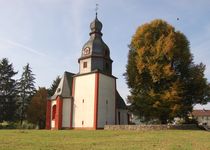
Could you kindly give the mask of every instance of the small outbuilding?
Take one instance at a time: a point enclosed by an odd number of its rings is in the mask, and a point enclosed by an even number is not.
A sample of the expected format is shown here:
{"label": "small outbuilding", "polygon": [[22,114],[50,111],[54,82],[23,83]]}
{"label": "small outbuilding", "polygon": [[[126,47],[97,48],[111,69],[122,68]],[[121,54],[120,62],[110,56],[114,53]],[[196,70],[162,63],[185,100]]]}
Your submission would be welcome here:
{"label": "small outbuilding", "polygon": [[202,110],[193,110],[192,115],[198,122],[200,125],[206,125],[210,127],[210,110],[206,110],[204,109]]}

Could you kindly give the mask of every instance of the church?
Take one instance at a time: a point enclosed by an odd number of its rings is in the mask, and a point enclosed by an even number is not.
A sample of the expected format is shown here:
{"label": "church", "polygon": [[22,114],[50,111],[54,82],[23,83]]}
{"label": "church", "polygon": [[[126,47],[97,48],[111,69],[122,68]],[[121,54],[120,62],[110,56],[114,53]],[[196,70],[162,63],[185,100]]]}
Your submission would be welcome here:
{"label": "church", "polygon": [[92,129],[94,130],[99,129],[103,129],[104,125],[127,124],[129,123],[129,116],[127,108],[125,102],[119,94],[116,88],[116,77],[112,75],[112,63],[113,61],[110,57],[110,52],[109,48],[102,39],[102,23],[98,20],[96,12],[96,17],[90,25],[91,30],[89,34],[90,36],[89,40],[85,43],[82,49],[81,56],[78,60],[79,66],[79,73],[76,74],[68,72],[64,72],[60,82],[53,96],[52,96],[47,100],[46,123],[46,129]]}

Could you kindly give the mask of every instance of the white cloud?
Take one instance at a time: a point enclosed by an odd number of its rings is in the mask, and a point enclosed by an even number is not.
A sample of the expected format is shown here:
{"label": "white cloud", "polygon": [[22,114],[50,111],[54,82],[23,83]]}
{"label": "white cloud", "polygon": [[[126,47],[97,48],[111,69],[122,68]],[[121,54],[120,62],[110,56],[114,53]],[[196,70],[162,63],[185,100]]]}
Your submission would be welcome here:
{"label": "white cloud", "polygon": [[37,50],[22,44],[21,43],[9,40],[0,40],[0,49],[5,50],[3,49],[7,49],[20,48],[28,52],[41,56],[45,56],[45,54]]}

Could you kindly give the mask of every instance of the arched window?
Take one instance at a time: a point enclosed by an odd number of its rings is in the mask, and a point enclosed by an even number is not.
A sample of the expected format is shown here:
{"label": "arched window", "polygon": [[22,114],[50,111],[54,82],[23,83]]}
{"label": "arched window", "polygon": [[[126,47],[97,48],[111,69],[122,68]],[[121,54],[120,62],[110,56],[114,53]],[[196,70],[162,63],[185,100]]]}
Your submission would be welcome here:
{"label": "arched window", "polygon": [[53,105],[52,112],[52,120],[56,119],[55,118],[56,110],[56,105]]}

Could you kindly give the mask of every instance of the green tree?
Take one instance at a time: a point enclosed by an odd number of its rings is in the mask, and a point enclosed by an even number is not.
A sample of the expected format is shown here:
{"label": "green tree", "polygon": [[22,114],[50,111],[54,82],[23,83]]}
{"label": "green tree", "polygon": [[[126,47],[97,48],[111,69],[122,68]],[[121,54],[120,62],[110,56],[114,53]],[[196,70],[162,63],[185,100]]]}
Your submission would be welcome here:
{"label": "green tree", "polygon": [[128,96],[128,100],[131,104],[131,110],[145,121],[158,120],[162,123],[166,123],[172,121],[174,117],[179,117],[186,118],[190,111],[191,112],[194,105],[198,103],[202,104],[206,104],[210,97],[210,87],[204,75],[205,66],[202,63],[198,65],[194,64],[192,55],[190,52],[189,43],[185,35],[180,32],[175,30],[173,27],[163,20],[155,20],[150,23],[145,24],[139,27],[134,35],[133,34],[132,40],[129,46],[128,63],[127,62],[125,77],[131,94]]}
{"label": "green tree", "polygon": [[26,111],[27,107],[29,104],[32,97],[35,93],[36,89],[35,88],[35,78],[29,65],[28,63],[27,65],[23,67],[23,72],[18,84],[19,98],[18,105],[19,103],[19,113],[21,124],[26,117]]}
{"label": "green tree", "polygon": [[32,98],[31,102],[27,110],[27,120],[30,122],[35,124],[39,126],[40,130],[41,129],[45,128],[45,120],[46,110],[47,96],[48,94],[46,89],[44,88],[39,88],[35,94]]}
{"label": "green tree", "polygon": [[12,63],[9,63],[8,59],[4,58],[1,60],[0,61],[0,122],[4,121],[2,120],[8,121],[12,121],[15,119],[16,103],[17,92],[16,85],[16,81],[14,78],[14,76],[18,73],[14,71]]}
{"label": "green tree", "polygon": [[54,94],[60,82],[61,79],[58,75],[55,80],[53,82],[51,86],[48,90],[48,95],[51,96]]}

